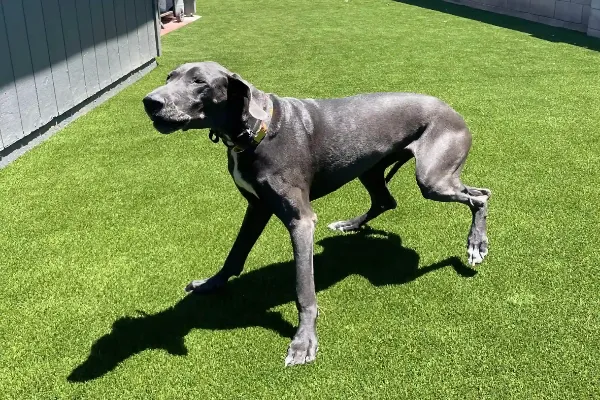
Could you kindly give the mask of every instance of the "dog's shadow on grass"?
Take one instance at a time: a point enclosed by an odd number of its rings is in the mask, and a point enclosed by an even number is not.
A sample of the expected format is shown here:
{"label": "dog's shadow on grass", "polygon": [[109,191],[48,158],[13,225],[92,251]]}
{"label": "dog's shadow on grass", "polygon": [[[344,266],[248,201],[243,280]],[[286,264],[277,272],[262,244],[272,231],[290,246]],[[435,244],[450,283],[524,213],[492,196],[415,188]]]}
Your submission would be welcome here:
{"label": "dog's shadow on grass", "polygon": [[[113,325],[110,333],[98,339],[92,346],[88,358],[73,370],[66,380],[73,382],[83,382],[97,378],[111,371],[121,362],[136,354],[149,349],[163,349],[174,355],[186,355],[188,351],[184,344],[184,338],[193,329],[204,329],[217,330],[259,326],[272,330],[285,337],[292,338],[296,329],[277,312],[270,309],[295,300],[294,262],[290,261],[270,265],[244,274],[231,280],[226,289],[218,293],[207,295],[188,295],[171,307],[154,314],[146,314],[141,311],[141,316],[120,318]],[[366,229],[357,233],[329,237],[319,242],[324,251],[314,257],[316,291],[322,291],[356,273],[366,278],[375,286],[405,284],[429,272],[450,266],[461,276],[468,277],[475,275],[475,271],[464,264],[456,256],[419,269],[419,256],[414,250],[403,247],[399,235]]]}

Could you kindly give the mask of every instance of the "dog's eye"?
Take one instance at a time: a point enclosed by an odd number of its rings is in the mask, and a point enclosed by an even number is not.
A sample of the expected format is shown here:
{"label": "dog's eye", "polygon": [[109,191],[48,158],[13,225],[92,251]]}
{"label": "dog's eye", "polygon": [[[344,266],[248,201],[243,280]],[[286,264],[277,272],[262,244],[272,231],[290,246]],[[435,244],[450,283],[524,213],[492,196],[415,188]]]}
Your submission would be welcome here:
{"label": "dog's eye", "polygon": [[194,84],[203,84],[204,82],[204,81],[198,78],[195,78],[193,81]]}

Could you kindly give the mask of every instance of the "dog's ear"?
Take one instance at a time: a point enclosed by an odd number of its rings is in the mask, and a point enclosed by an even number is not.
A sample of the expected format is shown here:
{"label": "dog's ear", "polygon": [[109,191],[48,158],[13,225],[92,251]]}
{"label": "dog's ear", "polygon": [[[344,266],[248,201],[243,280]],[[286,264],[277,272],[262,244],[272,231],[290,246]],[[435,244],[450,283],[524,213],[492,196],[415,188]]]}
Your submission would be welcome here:
{"label": "dog's ear", "polygon": [[217,104],[223,102],[227,100],[227,86],[228,82],[227,78],[219,78],[213,84],[211,88],[212,90],[212,99],[213,103]]}
{"label": "dog's ear", "polygon": [[228,103],[237,108],[241,108],[242,120],[247,121],[249,115],[256,119],[263,120],[269,116],[267,114],[253,97],[251,85],[246,82],[237,74],[233,73],[228,77],[227,92],[227,99]]}

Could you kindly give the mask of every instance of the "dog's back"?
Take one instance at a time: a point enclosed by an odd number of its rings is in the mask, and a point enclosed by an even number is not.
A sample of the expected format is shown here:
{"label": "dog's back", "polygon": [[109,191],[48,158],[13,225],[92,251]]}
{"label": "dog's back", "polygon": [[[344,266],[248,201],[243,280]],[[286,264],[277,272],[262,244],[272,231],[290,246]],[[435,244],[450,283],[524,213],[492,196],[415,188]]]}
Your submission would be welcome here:
{"label": "dog's back", "polygon": [[282,140],[276,140],[274,148],[290,148],[296,153],[301,153],[304,160],[312,158],[311,168],[313,173],[313,198],[320,197],[342,186],[385,158],[399,152],[418,139],[428,126],[435,121],[442,119],[444,124],[452,125],[456,128],[466,128],[462,119],[451,107],[438,98],[422,94],[385,92],[364,94],[332,99],[299,99],[274,96],[279,115],[273,126],[277,137],[281,131]]}

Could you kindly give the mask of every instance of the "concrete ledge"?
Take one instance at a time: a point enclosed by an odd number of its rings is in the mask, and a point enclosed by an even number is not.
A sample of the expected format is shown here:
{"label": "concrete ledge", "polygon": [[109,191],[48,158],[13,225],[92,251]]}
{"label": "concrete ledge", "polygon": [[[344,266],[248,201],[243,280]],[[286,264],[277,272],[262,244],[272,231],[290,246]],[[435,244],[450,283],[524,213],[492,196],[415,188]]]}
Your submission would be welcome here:
{"label": "concrete ledge", "polygon": [[178,22],[174,19],[170,21],[163,23],[163,28],[161,29],[160,36],[163,36],[178,29],[191,23],[196,21],[202,17],[198,15],[193,16],[186,16],[182,22]]}
{"label": "concrete ledge", "polygon": [[[536,22],[555,27],[564,28],[576,31],[583,32],[587,32],[587,16],[585,24],[582,21],[582,15],[589,10],[580,4],[565,2],[569,5],[560,5],[561,9],[557,12],[563,19],[556,18],[555,3],[557,9],[559,2],[544,0],[517,0],[443,0],[446,2],[457,4],[522,19]],[[516,3],[508,3],[514,1],[518,1],[522,4],[518,7],[523,10],[527,8],[530,12],[519,11],[515,9],[506,8],[506,5]],[[494,4],[503,4],[503,6],[495,6]]]}
{"label": "concrete ledge", "polygon": [[136,69],[81,103],[55,118],[45,125],[14,143],[0,152],[0,170],[12,162],[53,135],[78,118],[92,110],[138,80],[152,70],[157,66],[156,60],[151,60]]}
{"label": "concrete ledge", "polygon": [[592,32],[591,36],[597,37],[596,32],[600,30],[600,0],[442,0],[445,2],[457,4],[473,8],[536,22],[555,27],[563,28],[584,33],[588,32]]}
{"label": "concrete ledge", "polygon": [[587,33],[588,35],[593,37],[600,38],[600,30],[593,29],[589,28]]}
{"label": "concrete ledge", "polygon": [[582,24],[567,22],[565,22],[563,27],[570,30],[578,31],[583,33],[587,32],[587,26]]}
{"label": "concrete ledge", "polygon": [[536,20],[536,21],[550,26],[564,28],[567,22],[553,18],[544,17],[542,16],[538,16]]}
{"label": "concrete ledge", "polygon": [[505,9],[508,0],[473,0],[473,2],[478,3],[480,3],[484,5],[495,7],[504,7]]}

